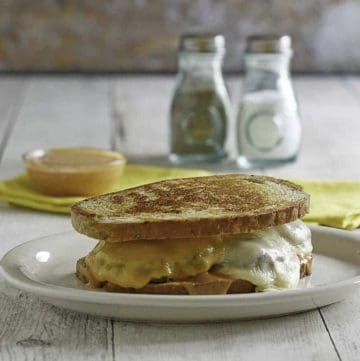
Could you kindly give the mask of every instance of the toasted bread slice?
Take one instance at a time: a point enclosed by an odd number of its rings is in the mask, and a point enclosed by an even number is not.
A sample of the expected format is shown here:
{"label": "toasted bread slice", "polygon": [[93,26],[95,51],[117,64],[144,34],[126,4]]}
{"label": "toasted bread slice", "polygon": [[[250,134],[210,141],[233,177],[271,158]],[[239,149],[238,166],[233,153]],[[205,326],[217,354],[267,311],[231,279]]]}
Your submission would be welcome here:
{"label": "toasted bread slice", "polygon": [[[238,279],[234,280],[209,273],[203,273],[187,279],[183,281],[172,281],[161,283],[150,283],[139,289],[123,287],[107,282],[99,282],[94,279],[88,270],[85,261],[85,256],[77,261],[76,270],[76,274],[79,279],[90,288],[102,288],[107,291],[111,292],[128,293],[158,294],[207,295],[224,294],[247,293],[255,292],[255,285],[245,280]],[[300,277],[304,277],[311,274],[312,256],[310,255],[300,260]]]}
{"label": "toasted bread slice", "polygon": [[303,192],[301,187],[287,181],[270,177],[232,174],[168,180],[94,197],[74,204],[72,208],[72,222],[75,229],[79,232],[91,237],[109,242],[118,242],[142,239],[159,239],[188,238],[228,234],[244,233],[263,228],[284,224],[295,220],[303,216],[308,212],[309,204],[309,195]]}

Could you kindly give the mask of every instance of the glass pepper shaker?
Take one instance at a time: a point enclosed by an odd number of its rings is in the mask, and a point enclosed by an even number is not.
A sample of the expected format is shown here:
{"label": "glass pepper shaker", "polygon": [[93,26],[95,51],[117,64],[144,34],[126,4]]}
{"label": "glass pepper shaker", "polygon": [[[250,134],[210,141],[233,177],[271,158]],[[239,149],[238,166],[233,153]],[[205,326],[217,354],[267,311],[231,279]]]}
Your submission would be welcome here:
{"label": "glass pepper shaker", "polygon": [[292,52],[291,39],[288,35],[273,36],[253,36],[248,38],[245,56],[245,75],[243,93],[238,113],[237,122],[238,163],[240,167],[246,169],[256,167],[269,166],[294,161],[297,156],[300,144],[301,134],[301,126],[297,103],[294,93],[289,71]]}
{"label": "glass pepper shaker", "polygon": [[176,84],[171,104],[170,115],[170,160],[175,163],[216,161],[225,157],[226,153],[224,148],[227,134],[227,124],[231,112],[229,98],[222,73],[222,64],[225,52],[225,38],[221,35],[195,35],[182,35],[178,56],[178,72]]}

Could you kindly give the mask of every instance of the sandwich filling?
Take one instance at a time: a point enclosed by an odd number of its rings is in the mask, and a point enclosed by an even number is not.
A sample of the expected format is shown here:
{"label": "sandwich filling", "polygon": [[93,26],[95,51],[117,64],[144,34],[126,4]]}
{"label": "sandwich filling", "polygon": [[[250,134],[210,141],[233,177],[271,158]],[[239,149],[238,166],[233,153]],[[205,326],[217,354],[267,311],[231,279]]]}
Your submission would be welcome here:
{"label": "sandwich filling", "polygon": [[85,258],[86,265],[93,278],[99,282],[109,282],[122,287],[141,288],[151,282],[181,281],[193,276],[207,272],[233,279],[240,279],[245,280],[255,285],[257,291],[293,288],[297,286],[300,278],[300,265],[302,260],[312,255],[312,247],[310,230],[302,221],[298,220],[294,222],[249,233],[216,237],[162,240],[140,240],[128,242],[111,243],[100,241],[97,245]]}

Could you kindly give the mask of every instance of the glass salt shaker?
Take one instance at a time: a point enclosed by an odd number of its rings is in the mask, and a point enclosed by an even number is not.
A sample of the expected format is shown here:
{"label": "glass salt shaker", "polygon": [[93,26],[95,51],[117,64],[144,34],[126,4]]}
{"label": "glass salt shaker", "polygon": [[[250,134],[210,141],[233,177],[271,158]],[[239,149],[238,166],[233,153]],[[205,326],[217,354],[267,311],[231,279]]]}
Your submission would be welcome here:
{"label": "glass salt shaker", "polygon": [[238,156],[237,161],[240,167],[246,169],[280,164],[296,160],[299,149],[301,137],[301,127],[297,104],[290,76],[290,61],[292,56],[291,39],[288,35],[273,36],[253,36],[248,38],[245,56],[245,65],[246,71],[242,98],[237,119],[237,134]]}
{"label": "glass salt shaker", "polygon": [[169,159],[174,163],[197,162],[208,162],[220,160],[226,156],[225,147],[228,120],[231,114],[230,101],[222,73],[222,64],[225,52],[225,38],[221,35],[203,35],[195,34],[182,36],[178,56],[178,72],[176,85],[172,100],[170,112],[170,152]]}

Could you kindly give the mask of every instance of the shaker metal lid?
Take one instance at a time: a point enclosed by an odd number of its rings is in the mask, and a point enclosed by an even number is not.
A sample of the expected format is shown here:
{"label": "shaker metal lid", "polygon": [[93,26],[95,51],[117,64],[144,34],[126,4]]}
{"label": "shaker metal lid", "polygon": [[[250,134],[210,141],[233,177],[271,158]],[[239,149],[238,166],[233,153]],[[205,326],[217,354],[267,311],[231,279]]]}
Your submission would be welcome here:
{"label": "shaker metal lid", "polygon": [[179,51],[200,52],[205,53],[216,52],[225,52],[225,39],[223,35],[219,34],[199,34],[196,33],[192,34],[185,34],[181,36]]}
{"label": "shaker metal lid", "polygon": [[291,44],[291,37],[288,35],[280,35],[273,34],[269,35],[257,35],[249,36],[247,39],[246,52],[249,53],[288,53],[292,51]]}

